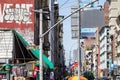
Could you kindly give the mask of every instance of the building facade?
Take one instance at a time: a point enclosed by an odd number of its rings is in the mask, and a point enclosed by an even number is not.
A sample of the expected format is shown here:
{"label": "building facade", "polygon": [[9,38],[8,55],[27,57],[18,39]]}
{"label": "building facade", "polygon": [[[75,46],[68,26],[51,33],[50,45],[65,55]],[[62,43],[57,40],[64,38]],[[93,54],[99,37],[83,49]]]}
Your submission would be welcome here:
{"label": "building facade", "polygon": [[99,39],[100,37],[99,32],[101,28],[102,27],[98,27],[96,30],[96,34],[95,32],[96,36],[96,45],[95,43],[97,53],[96,54],[96,65],[95,63],[96,67],[96,71],[97,69],[96,74],[97,72],[96,76],[99,77],[100,77],[100,71],[101,73],[100,66],[100,44]]}
{"label": "building facade", "polygon": [[102,27],[99,33],[100,35],[100,69],[102,70],[101,77],[106,76],[107,76],[108,72],[109,65],[108,58],[109,60],[108,54],[109,40],[109,26],[106,26]]}
{"label": "building facade", "polygon": [[[40,29],[40,17],[39,13],[33,12],[31,11],[35,9],[36,10],[43,9],[43,14],[42,21],[41,21],[43,25],[42,24],[43,29],[43,33],[47,31],[50,27],[51,26],[50,23],[52,19],[50,15],[50,14],[52,11],[54,15],[53,17],[55,21],[54,21],[52,26],[60,20],[63,18],[59,18],[59,14],[58,4],[55,4],[53,3],[54,6],[50,6],[53,8],[53,12],[49,7],[49,0],[23,0],[21,1],[17,0],[13,2],[8,0],[4,0],[6,1],[0,1],[0,18],[0,29],[5,29],[5,30],[6,31],[1,30],[3,31],[0,30],[0,52],[1,50],[2,54],[0,54],[1,57],[0,58],[4,56],[4,62],[0,62],[1,63],[7,63],[5,59],[8,58],[12,59],[12,52],[13,54],[12,47],[13,47],[12,45],[13,41],[11,37],[12,33],[7,30],[6,29],[15,29],[27,40],[31,47],[31,45],[33,45],[37,46],[40,45],[39,42],[40,37],[39,33]],[[44,55],[48,57],[50,56],[48,53],[50,50],[52,54],[51,60],[55,66],[55,71],[59,71],[57,72],[58,74],[54,76],[58,78],[54,80],[61,80],[62,77],[64,77],[65,67],[64,54],[63,40],[63,25],[61,22],[61,24],[54,28],[54,32],[52,32],[53,42],[49,41],[49,34],[47,34],[44,36],[43,43],[43,51]],[[14,11],[16,11],[12,13],[15,14],[15,19],[12,18],[12,20],[7,18],[5,13],[4,15],[4,12],[7,10],[3,9],[7,6],[8,6],[7,9],[8,7],[10,12],[12,7],[13,12]],[[17,10],[26,13],[24,13],[25,15],[17,13]],[[25,57],[23,58],[22,59],[23,62]],[[50,46],[52,45],[53,45],[51,49]],[[44,13],[44,12],[48,12],[49,13]],[[8,3],[6,6],[6,2]],[[17,17],[21,17],[20,19]],[[55,0],[53,0],[54,3]],[[1,6],[5,6],[3,7],[1,7]],[[25,12],[26,10],[28,12]],[[61,76],[61,77],[59,76],[60,74]],[[6,32],[8,33],[3,33]],[[7,40],[2,40],[5,39]],[[3,49],[4,46],[4,51]],[[4,54],[6,55],[1,55]],[[25,11],[23,11],[24,9]],[[10,4],[12,5],[9,5]],[[4,18],[6,19],[3,19]],[[11,39],[8,39],[9,38]]]}
{"label": "building facade", "polygon": [[[111,40],[110,40],[112,44],[111,45],[111,55],[112,63],[114,66],[116,62],[118,67],[117,66],[117,71],[116,68],[113,68],[112,70],[114,74],[118,74],[120,71],[120,53],[119,55],[120,51],[120,46],[119,42],[120,40],[120,36],[119,32],[120,30],[119,23],[120,17],[119,19],[120,12],[120,8],[119,3],[120,5],[120,0],[108,0],[109,2],[109,19],[110,33],[109,31],[110,35]],[[114,72],[115,71],[117,72]]]}

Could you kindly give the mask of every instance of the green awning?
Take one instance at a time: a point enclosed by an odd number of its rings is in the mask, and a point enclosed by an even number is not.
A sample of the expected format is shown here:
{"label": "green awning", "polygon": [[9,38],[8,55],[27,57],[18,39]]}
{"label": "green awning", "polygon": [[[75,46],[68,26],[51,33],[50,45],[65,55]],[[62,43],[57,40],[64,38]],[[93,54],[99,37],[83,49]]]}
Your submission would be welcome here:
{"label": "green awning", "polygon": [[6,74],[7,73],[4,68],[5,68],[5,64],[0,64],[0,74]]}
{"label": "green awning", "polygon": [[[43,59],[44,66],[47,66],[51,69],[55,68],[54,67],[53,63],[43,54],[42,57],[42,61]],[[14,30],[12,31],[16,34],[15,35],[19,36],[18,37],[21,41],[26,47],[29,46],[30,46],[28,42],[18,33]],[[34,56],[38,59],[39,59],[39,52],[40,54],[39,49],[30,49],[30,50]]]}

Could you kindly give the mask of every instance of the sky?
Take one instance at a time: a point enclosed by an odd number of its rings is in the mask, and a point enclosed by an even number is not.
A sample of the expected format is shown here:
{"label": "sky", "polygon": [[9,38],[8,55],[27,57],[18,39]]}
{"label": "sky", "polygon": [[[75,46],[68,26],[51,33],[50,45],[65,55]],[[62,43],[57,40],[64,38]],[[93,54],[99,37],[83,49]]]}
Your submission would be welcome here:
{"label": "sky", "polygon": [[[72,52],[73,50],[78,48],[78,39],[72,39],[71,34],[71,18],[69,18],[63,21],[63,33],[64,31],[63,36],[63,43],[65,51],[65,56],[66,64],[67,66],[69,64],[70,54],[73,62],[73,56]],[[79,5],[78,4],[78,0],[58,0],[59,6],[59,14],[66,17],[67,16],[71,13],[71,6]],[[83,6],[89,2],[90,1],[92,0],[81,0],[81,1],[80,5]],[[104,0],[100,0],[94,4],[96,5],[94,6],[100,5],[104,5],[102,4],[106,1]]]}

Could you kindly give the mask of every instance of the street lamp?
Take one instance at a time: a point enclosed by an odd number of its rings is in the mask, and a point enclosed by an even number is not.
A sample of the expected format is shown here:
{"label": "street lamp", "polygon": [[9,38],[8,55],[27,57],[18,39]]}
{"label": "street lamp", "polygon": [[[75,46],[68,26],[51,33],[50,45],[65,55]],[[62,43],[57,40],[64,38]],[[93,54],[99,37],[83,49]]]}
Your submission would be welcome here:
{"label": "street lamp", "polygon": [[[79,10],[78,13],[79,18],[77,19],[79,19],[78,22],[78,80],[80,80],[80,78],[81,72],[80,74],[81,68],[81,52],[80,45],[81,33],[81,10]],[[80,0],[78,0],[78,10],[80,7]]]}
{"label": "street lamp", "polygon": [[[43,10],[41,9],[40,10],[33,10],[35,12],[39,13],[39,37],[41,38],[39,39],[40,45],[39,45],[39,67],[40,67],[39,72],[40,73],[40,80],[43,80],[43,67],[42,66],[43,66],[43,62],[42,62],[42,54],[43,54],[43,38],[44,36],[41,35],[44,33],[42,31],[43,30],[42,27],[43,25],[42,25],[42,20],[43,20],[42,18],[43,18],[43,13],[48,13],[48,12],[45,12],[45,11],[43,12]],[[42,37],[41,36],[42,36]]]}

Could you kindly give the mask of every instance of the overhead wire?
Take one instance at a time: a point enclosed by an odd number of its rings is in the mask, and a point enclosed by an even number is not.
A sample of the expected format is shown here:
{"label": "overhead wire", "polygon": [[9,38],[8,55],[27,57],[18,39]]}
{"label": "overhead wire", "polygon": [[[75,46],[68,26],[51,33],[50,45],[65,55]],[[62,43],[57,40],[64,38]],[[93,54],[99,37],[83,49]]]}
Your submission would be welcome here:
{"label": "overhead wire", "polygon": [[[64,2],[66,3],[61,4],[59,8],[60,8],[64,5],[68,3],[69,0],[68,0],[66,1]],[[77,3],[75,1],[71,1],[70,3],[69,1],[69,5],[71,3]],[[43,9],[49,9],[49,5],[48,7],[40,8]],[[58,5],[54,6],[50,6],[52,7],[56,7]]]}
{"label": "overhead wire", "polygon": [[63,7],[64,5],[68,3],[68,1],[69,1],[71,0],[66,0],[62,5],[61,4],[59,8]]}

